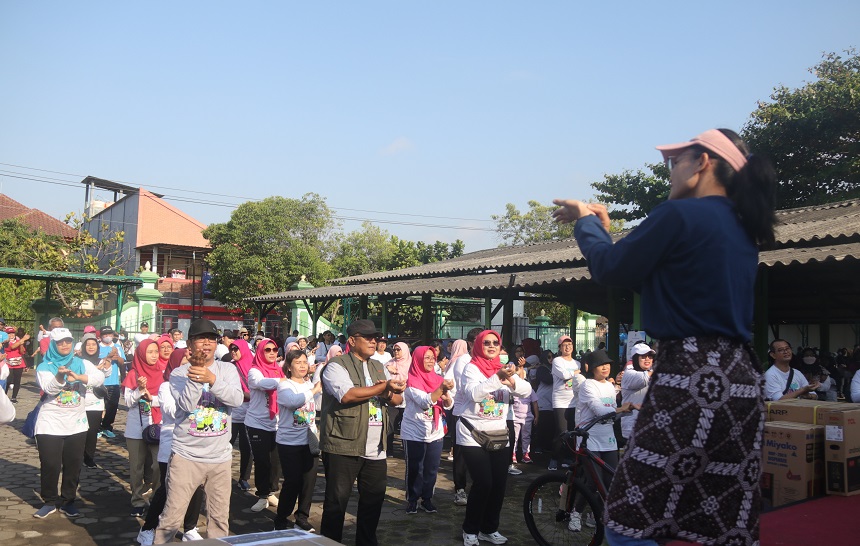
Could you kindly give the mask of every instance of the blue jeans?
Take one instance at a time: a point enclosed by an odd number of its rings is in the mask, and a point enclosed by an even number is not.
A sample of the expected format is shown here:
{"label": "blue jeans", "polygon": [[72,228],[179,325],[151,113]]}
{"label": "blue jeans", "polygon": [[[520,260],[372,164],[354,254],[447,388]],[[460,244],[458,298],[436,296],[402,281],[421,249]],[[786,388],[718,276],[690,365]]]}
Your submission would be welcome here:
{"label": "blue jeans", "polygon": [[432,442],[427,442],[403,440],[406,463],[406,485],[407,501],[418,502],[419,499],[430,500],[434,493],[444,440],[440,439]]}
{"label": "blue jeans", "polygon": [[612,546],[657,546],[656,541],[649,539],[640,539],[628,537],[620,534],[608,528],[605,528],[605,540]]}

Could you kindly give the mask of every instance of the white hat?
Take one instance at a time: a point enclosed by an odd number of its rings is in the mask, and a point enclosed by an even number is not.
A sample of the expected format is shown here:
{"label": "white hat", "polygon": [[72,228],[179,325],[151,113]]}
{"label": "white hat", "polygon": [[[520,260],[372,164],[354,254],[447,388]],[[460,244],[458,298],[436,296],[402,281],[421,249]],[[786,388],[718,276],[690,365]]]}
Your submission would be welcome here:
{"label": "white hat", "polygon": [[64,328],[55,328],[52,330],[50,335],[52,340],[55,342],[65,339],[75,339],[69,329],[62,327]]}
{"label": "white hat", "polygon": [[651,354],[655,354],[655,351],[648,345],[644,343],[639,343],[634,345],[632,354],[641,355]]}

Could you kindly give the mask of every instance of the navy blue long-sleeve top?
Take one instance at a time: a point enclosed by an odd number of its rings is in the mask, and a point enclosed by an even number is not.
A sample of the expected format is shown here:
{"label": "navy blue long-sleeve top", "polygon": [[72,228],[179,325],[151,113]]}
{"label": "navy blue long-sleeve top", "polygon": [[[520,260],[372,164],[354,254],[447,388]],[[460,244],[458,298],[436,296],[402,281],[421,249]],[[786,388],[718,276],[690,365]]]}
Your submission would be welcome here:
{"label": "navy blue long-sleeve top", "polygon": [[641,294],[642,326],[649,336],[659,339],[677,339],[692,336],[720,335],[747,341],[751,338],[755,280],[758,262],[758,250],[741,225],[730,200],[719,196],[666,201],[655,208],[642,223],[628,235],[614,244],[596,216],[586,216],[576,222],[574,234],[594,280],[602,284],[629,288]]}

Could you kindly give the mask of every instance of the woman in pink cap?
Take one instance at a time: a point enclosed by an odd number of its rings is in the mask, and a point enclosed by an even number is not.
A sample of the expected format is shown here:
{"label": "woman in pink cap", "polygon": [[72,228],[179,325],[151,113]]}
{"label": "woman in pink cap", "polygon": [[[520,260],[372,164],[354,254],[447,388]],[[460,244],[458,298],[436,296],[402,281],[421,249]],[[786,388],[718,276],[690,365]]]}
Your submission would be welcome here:
{"label": "woman in pink cap", "polygon": [[658,147],[672,175],[669,200],[654,208],[645,220],[628,235],[614,244],[608,233],[609,219],[606,207],[573,200],[557,200],[554,215],[559,222],[576,222],[574,234],[595,281],[641,292],[644,330],[659,341],[654,374],[627,447],[609,491],[604,518],[610,545],[655,545],[656,541],[675,538],[706,544],[759,544],[760,444],[763,428],[763,398],[760,365],[750,345],[758,249],[774,243],[774,198],[776,177],[768,159],[752,154],[737,134],[727,129],[711,129],[686,142]]}

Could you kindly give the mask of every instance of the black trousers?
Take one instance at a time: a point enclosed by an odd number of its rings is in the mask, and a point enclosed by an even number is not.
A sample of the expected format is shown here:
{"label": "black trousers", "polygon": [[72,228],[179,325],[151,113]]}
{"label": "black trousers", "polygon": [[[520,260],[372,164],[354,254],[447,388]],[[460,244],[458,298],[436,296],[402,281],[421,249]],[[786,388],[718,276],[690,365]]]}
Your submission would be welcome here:
{"label": "black trousers", "polygon": [[[40,434],[36,436],[36,441],[40,459],[41,475],[41,495],[45,505],[52,505],[63,506],[75,500],[83,459],[87,431],[83,431],[69,436],[59,436]],[[57,486],[62,472],[62,481],[60,493],[58,496]]]}
{"label": "black trousers", "polygon": [[358,480],[359,499],[356,516],[357,523],[356,538],[356,546],[378,546],[376,532],[385,496],[387,481],[387,463],[385,459],[371,460],[360,457],[339,455],[323,452],[323,460],[326,477],[326,488],[320,534],[338,542],[342,542],[343,527],[347,504],[349,500],[354,482]]}
{"label": "black trousers", "polygon": [[234,445],[237,438],[239,439],[240,463],[240,469],[239,480],[249,481],[250,477],[253,460],[252,452],[250,442],[248,438],[247,430],[244,423],[233,423],[231,439],[231,445]]}
{"label": "black trousers", "polygon": [[555,450],[554,458],[560,461],[573,457],[560,441],[560,434],[575,429],[575,408],[554,408],[554,412],[556,417],[556,432],[554,444]]}
{"label": "black trousers", "polygon": [[284,476],[275,522],[275,529],[285,529],[287,525],[287,518],[292,514],[298,500],[298,507],[295,513],[296,520],[308,520],[317,474],[317,458],[311,455],[310,448],[306,445],[295,446],[278,444],[277,448]]}
{"label": "black trousers", "polygon": [[12,395],[11,398],[16,399],[21,385],[22,375],[25,368],[9,368],[10,373],[6,385],[5,391],[8,395],[9,387],[14,384]]}
{"label": "black trousers", "polygon": [[549,451],[554,449],[553,440],[556,429],[555,414],[553,410],[541,410],[539,413],[538,424],[532,436],[532,445],[543,451]]}
{"label": "black trousers", "polygon": [[113,424],[115,420],[120,396],[121,389],[120,385],[105,386],[107,393],[104,399],[105,407],[105,412],[101,424],[101,430],[113,430]]}
{"label": "black trousers", "polygon": [[266,498],[271,493],[280,490],[281,466],[277,451],[277,445],[275,441],[276,431],[269,431],[252,427],[246,426],[247,433],[254,459],[254,471],[256,491],[256,495],[261,498]]}
{"label": "black trousers", "polygon": [[468,476],[468,471],[465,460],[460,451],[462,447],[456,444],[456,436],[457,422],[459,417],[452,414],[452,420],[449,426],[449,430],[454,430],[455,432],[453,450],[453,455],[454,459],[453,464],[453,479],[455,492],[461,489],[465,490],[467,486]]}
{"label": "black trousers", "polygon": [[401,425],[404,408],[400,408],[393,406],[388,406],[387,409],[389,426],[389,430],[387,438],[387,456],[393,456],[395,441],[394,443],[395,432],[399,432],[400,426]]}
{"label": "black trousers", "polygon": [[[142,530],[155,530],[158,524],[159,518],[164,508],[167,496],[166,481],[168,464],[159,462],[160,474],[162,477],[160,487],[153,493]],[[186,532],[196,527],[205,497],[205,492],[203,486],[199,486],[193,496],[186,511],[182,529]]]}
{"label": "black trousers", "polygon": [[102,417],[100,409],[96,411],[88,411],[86,412],[89,428],[86,434],[86,437],[84,453],[84,462],[94,462],[95,453],[97,444],[98,434]]}
{"label": "black trousers", "polygon": [[[619,454],[618,450],[612,451],[594,451],[593,453],[599,457],[610,466],[614,468],[618,468]],[[578,475],[583,476],[586,484],[595,494],[599,499],[598,487],[591,475],[590,471],[586,470],[584,467],[580,466]],[[595,467],[606,490],[608,492],[613,476],[613,474],[599,467]],[[586,503],[585,498],[580,495],[576,500],[574,506],[577,512],[582,513]]]}
{"label": "black trousers", "polygon": [[504,499],[506,484],[511,457],[511,453],[509,448],[491,452],[480,447],[468,446],[460,446],[460,450],[466,462],[473,483],[469,492],[463,528],[464,533],[475,534],[482,532],[488,534],[498,531],[501,511]]}

